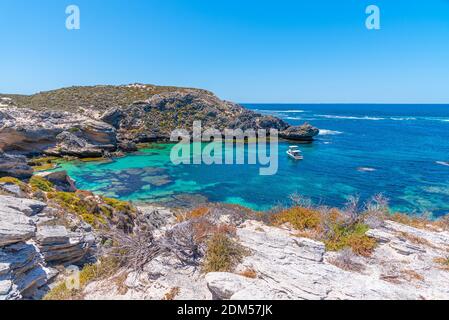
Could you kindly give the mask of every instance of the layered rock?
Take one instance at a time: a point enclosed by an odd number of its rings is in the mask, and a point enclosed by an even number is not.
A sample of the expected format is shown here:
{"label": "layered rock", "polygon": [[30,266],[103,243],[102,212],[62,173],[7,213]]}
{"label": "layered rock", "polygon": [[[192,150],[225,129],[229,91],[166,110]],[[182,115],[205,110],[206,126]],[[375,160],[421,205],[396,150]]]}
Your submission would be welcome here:
{"label": "layered rock", "polygon": [[92,233],[87,230],[80,228],[71,233],[63,226],[58,224],[51,215],[52,211],[45,203],[29,199],[0,195],[0,300],[23,299],[38,299],[44,294],[50,281],[56,276],[57,271],[48,266],[73,264],[89,257],[95,245],[95,239]]}
{"label": "layered rock", "polygon": [[34,221],[29,216],[37,211],[42,210],[41,203],[36,201],[5,196],[0,196],[0,246],[3,246],[26,241],[35,235],[36,227]]}
{"label": "layered rock", "polygon": [[47,172],[39,174],[39,175],[47,180],[52,183],[55,188],[59,191],[68,192],[75,192],[77,189],[75,185],[75,183],[68,175],[66,171],[57,171],[55,172]]}
{"label": "layered rock", "polygon": [[[1,146],[0,149],[0,177],[13,177],[21,179],[26,179],[32,176],[33,170],[27,163],[27,159],[22,156],[9,155],[1,151]],[[4,138],[0,128],[0,145],[2,140],[2,139],[6,139]]]}
{"label": "layered rock", "polygon": [[44,153],[61,156],[66,155],[84,157],[101,156],[104,151],[108,151],[115,150],[117,145],[115,128],[101,121],[97,121],[91,118],[75,113],[55,111],[38,111],[24,108],[10,107],[0,109],[0,148],[5,152],[14,152],[28,155]]}
{"label": "layered rock", "polygon": [[7,299],[14,299],[31,297],[34,291],[46,283],[47,278],[47,272],[43,267],[44,263],[37,248],[30,239],[35,236],[36,228],[35,222],[30,216],[39,212],[42,210],[41,203],[26,199],[17,199],[12,197],[0,196],[0,300]]}
{"label": "layered rock", "polygon": [[[378,244],[372,256],[368,257],[357,256],[353,254],[341,264],[341,257],[348,251],[336,252],[327,252],[324,243],[298,236],[296,231],[286,228],[272,227],[257,221],[234,219],[236,215],[226,215],[222,215],[216,218],[223,223],[237,225],[236,239],[246,250],[247,254],[233,272],[217,272],[202,274],[196,267],[183,265],[170,253],[157,257],[145,266],[143,271],[127,273],[121,287],[109,279],[91,283],[83,292],[86,299],[162,299],[169,292],[176,292],[175,299],[196,300],[206,299],[267,300],[273,299],[292,300],[369,300],[374,299],[393,300],[449,299],[449,272],[435,260],[447,256],[447,247],[449,243],[449,235],[448,231],[419,229],[389,221],[377,226],[366,233],[377,240]],[[145,216],[159,231],[156,236],[163,237],[176,223],[166,209],[158,208],[148,208]]]}
{"label": "layered rock", "polygon": [[60,225],[52,226],[38,226],[36,238],[36,241],[41,252],[46,262],[52,265],[65,265],[74,264],[86,258],[89,258],[89,253],[91,249],[95,244],[95,238],[93,234],[89,232],[85,233],[77,233],[69,232],[65,227]]}
{"label": "layered rock", "polygon": [[[447,299],[449,295],[449,274],[434,262],[435,258],[444,254],[449,238],[448,232],[436,232],[424,231],[394,223],[388,222],[386,227],[367,233],[383,240],[371,258],[359,258],[362,267],[360,272],[346,271],[333,264],[336,253],[325,253],[323,244],[311,240],[295,237],[287,230],[265,226],[258,222],[248,221],[243,227],[238,229],[238,234],[241,244],[250,249],[251,253],[238,268],[242,270],[248,268],[256,271],[257,277],[253,279],[230,273],[211,273],[206,276],[208,286],[217,299],[311,299],[315,300],[332,299]],[[401,238],[401,232],[406,232],[409,239],[415,239],[415,243]],[[426,239],[418,244],[416,239]]]}

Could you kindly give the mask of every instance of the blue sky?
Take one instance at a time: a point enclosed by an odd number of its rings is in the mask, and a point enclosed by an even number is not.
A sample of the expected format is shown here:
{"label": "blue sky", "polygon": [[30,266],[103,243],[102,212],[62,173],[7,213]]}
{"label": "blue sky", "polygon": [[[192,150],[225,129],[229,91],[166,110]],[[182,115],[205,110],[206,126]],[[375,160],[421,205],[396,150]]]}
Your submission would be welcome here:
{"label": "blue sky", "polygon": [[[309,102],[449,103],[449,0],[408,1],[398,0],[279,0],[275,1],[255,0],[49,0],[38,1],[22,0],[0,0],[0,93],[29,93],[74,85],[148,83],[206,88],[213,91],[223,98],[239,102]],[[65,27],[65,8],[71,4],[77,4],[81,11],[81,30],[68,32]],[[367,30],[365,26],[365,8],[372,3],[380,7],[381,13],[381,31]]]}

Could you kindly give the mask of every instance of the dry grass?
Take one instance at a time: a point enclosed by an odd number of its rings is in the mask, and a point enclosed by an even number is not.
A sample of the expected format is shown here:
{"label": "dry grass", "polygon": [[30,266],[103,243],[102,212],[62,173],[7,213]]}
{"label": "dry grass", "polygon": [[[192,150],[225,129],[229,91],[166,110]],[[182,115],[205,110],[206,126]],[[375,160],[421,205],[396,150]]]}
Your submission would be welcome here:
{"label": "dry grass", "polygon": [[402,283],[399,275],[391,275],[384,274],[380,275],[380,280],[382,280],[390,283],[395,284],[397,285]]}
{"label": "dry grass", "polygon": [[180,288],[178,287],[173,287],[175,288],[171,288],[169,292],[167,292],[162,300],[169,300],[167,301],[174,300],[180,293]]}
{"label": "dry grass", "polygon": [[440,269],[447,271],[449,271],[449,256],[447,257],[443,257],[434,259],[434,262],[440,265]]}
{"label": "dry grass", "polygon": [[410,234],[406,232],[400,232],[399,231],[398,236],[414,244],[419,245],[426,246],[432,248],[437,248],[433,245],[427,240],[423,238]]}
{"label": "dry grass", "polygon": [[124,295],[128,292],[128,288],[125,283],[127,279],[128,275],[128,273],[126,272],[122,272],[122,273],[113,278],[112,280],[115,284],[118,292],[120,295]]}
{"label": "dry grass", "polygon": [[187,212],[179,214],[176,218],[177,220],[177,222],[183,222],[188,220],[197,219],[204,217],[210,213],[210,209],[205,207],[199,207]]}
{"label": "dry grass", "polygon": [[272,215],[272,224],[278,226],[285,224],[288,224],[295,229],[300,231],[308,229],[318,229],[321,225],[322,217],[318,211],[311,209],[300,207],[293,207]]}
{"label": "dry grass", "polygon": [[79,273],[79,288],[69,289],[67,286],[65,281],[63,281],[58,284],[44,296],[43,300],[79,300],[83,299],[83,291],[88,284],[94,281],[101,280],[109,277],[113,275],[117,270],[118,266],[116,260],[111,258],[104,258],[96,264],[91,264],[85,265]]}
{"label": "dry grass", "polygon": [[407,281],[423,281],[426,279],[421,275],[416,272],[417,271],[412,270],[403,270],[401,272]]}
{"label": "dry grass", "polygon": [[243,247],[232,239],[226,234],[222,233],[215,233],[210,239],[207,244],[207,249],[205,258],[203,264],[203,272],[207,273],[212,272],[232,272],[236,266],[240,263],[246,253]]}
{"label": "dry grass", "polygon": [[247,278],[254,279],[256,279],[258,276],[257,272],[252,268],[248,268],[239,273],[239,275],[243,276]]}
{"label": "dry grass", "polygon": [[424,216],[420,217],[414,216],[410,216],[405,214],[399,213],[395,213],[395,214],[387,216],[386,219],[402,224],[413,227],[419,229],[423,229],[433,231],[438,231],[438,229],[445,227],[445,223],[439,222],[443,220],[439,220],[431,221],[428,217]]}

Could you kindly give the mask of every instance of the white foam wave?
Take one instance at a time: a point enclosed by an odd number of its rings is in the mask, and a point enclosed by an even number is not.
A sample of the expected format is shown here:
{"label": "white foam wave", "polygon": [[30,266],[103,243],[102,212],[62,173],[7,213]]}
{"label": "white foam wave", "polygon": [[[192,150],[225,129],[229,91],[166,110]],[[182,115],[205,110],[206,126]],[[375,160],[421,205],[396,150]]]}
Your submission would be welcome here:
{"label": "white foam wave", "polygon": [[320,129],[319,135],[336,135],[343,134],[343,132],[331,130],[324,129]]}
{"label": "white foam wave", "polygon": [[286,117],[283,119],[288,120],[304,120],[300,117]]}
{"label": "white foam wave", "polygon": [[376,171],[376,169],[368,167],[361,167],[357,168],[358,171],[363,172],[372,172]]}
{"label": "white foam wave", "polygon": [[347,116],[328,115],[317,115],[315,116],[331,119],[338,119],[357,120],[371,120],[376,121],[381,120],[385,120],[385,118],[375,117],[363,116],[365,117]]}
{"label": "white foam wave", "polygon": [[276,112],[283,113],[303,113],[307,111],[303,110],[279,110]]}
{"label": "white foam wave", "polygon": [[437,164],[445,166],[449,166],[449,162],[441,161],[436,161]]}
{"label": "white foam wave", "polygon": [[413,117],[392,117],[391,120],[398,121],[412,121],[417,120],[417,118]]}

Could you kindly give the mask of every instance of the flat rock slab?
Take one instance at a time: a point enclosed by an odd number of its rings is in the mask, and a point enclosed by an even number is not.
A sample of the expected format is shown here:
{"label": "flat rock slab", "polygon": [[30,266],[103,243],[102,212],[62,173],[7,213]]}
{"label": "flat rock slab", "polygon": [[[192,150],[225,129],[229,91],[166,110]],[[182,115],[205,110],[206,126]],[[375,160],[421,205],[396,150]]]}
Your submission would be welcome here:
{"label": "flat rock slab", "polygon": [[0,210],[8,211],[12,210],[20,212],[28,216],[32,216],[37,214],[41,212],[48,205],[42,202],[30,199],[11,197],[13,196],[0,196]]}
{"label": "flat rock slab", "polygon": [[[0,196],[0,247],[19,242],[26,241],[34,236],[36,230],[35,223],[27,215],[16,208],[10,206],[12,200],[16,200],[16,198]],[[27,212],[33,211],[32,207],[27,206]]]}
{"label": "flat rock slab", "polygon": [[[258,276],[252,280],[232,273],[209,273],[205,278],[214,297],[220,299],[243,300],[344,300],[373,299],[390,300],[445,299],[449,298],[449,273],[434,263],[433,259],[444,253],[445,246],[435,249],[437,243],[447,236],[443,233],[420,230],[388,223],[386,228],[369,232],[369,236],[374,236],[382,241],[371,258],[360,258],[365,270],[358,272],[344,270],[334,265],[329,257],[332,253],[324,252],[324,244],[311,240],[298,237],[288,230],[267,226],[257,221],[248,221],[236,230],[239,242],[251,252],[238,267],[237,270],[253,269]],[[401,238],[396,232],[404,230],[411,234],[418,235],[428,240],[429,245],[412,243]]]}
{"label": "flat rock slab", "polygon": [[69,233],[64,226],[38,226],[37,233],[36,237],[37,241],[40,245],[53,245],[64,244],[69,243],[70,239]]}

